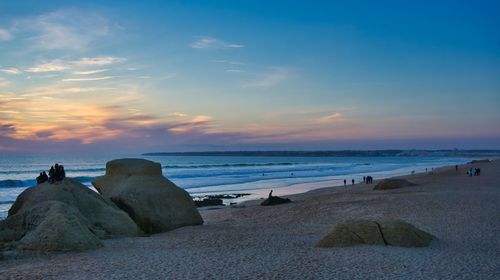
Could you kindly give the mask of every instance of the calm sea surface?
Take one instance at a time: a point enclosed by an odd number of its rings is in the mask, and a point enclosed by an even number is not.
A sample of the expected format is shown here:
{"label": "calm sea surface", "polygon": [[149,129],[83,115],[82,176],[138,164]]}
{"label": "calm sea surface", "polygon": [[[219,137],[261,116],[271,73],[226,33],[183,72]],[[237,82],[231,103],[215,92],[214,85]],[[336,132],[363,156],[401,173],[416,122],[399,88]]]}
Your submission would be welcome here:
{"label": "calm sea surface", "polygon": [[300,187],[308,184],[322,186],[317,182],[327,182],[333,185],[342,185],[345,178],[350,182],[352,178],[358,182],[366,175],[372,175],[375,179],[397,175],[408,174],[412,171],[419,172],[446,165],[463,164],[473,159],[471,158],[445,157],[275,157],[201,156],[139,156],[135,155],[102,157],[98,156],[60,157],[52,156],[26,156],[0,155],[0,218],[5,218],[8,210],[19,194],[28,187],[35,185],[35,179],[41,171],[47,170],[56,162],[64,165],[67,176],[75,178],[84,184],[90,187],[92,178],[105,174],[105,163],[110,160],[125,157],[137,157],[147,159],[161,163],[164,175],[179,186],[185,189],[194,196],[212,193],[261,193],[270,189],[286,189],[287,193],[300,192],[304,190]]}

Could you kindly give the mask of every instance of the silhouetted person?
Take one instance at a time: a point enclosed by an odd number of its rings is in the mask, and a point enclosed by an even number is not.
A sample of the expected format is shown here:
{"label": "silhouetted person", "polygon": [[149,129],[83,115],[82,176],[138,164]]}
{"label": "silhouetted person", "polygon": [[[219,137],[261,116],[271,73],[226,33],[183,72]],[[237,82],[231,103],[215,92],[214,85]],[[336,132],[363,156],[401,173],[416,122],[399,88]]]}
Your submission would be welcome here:
{"label": "silhouetted person", "polygon": [[55,180],[55,170],[54,166],[51,166],[50,170],[49,171],[49,183],[53,183]]}
{"label": "silhouetted person", "polygon": [[367,177],[363,176],[363,183],[366,183],[366,178]]}
{"label": "silhouetted person", "polygon": [[[36,177],[37,184],[41,184],[47,181],[48,179],[49,178],[45,178],[46,174],[45,172],[41,172],[37,178]],[[45,177],[44,175],[45,173]]]}
{"label": "silhouetted person", "polygon": [[366,184],[371,184],[373,181],[373,177],[371,176],[367,176],[366,179]]}
{"label": "silhouetted person", "polygon": [[61,175],[60,173],[61,177],[61,180],[65,178],[66,174],[65,176],[65,171],[64,166],[60,165],[60,169]]}
{"label": "silhouetted person", "polygon": [[346,186],[346,179],[344,179],[344,186]]}
{"label": "silhouetted person", "polygon": [[268,198],[271,198],[272,196],[273,190],[271,190],[268,196]]}
{"label": "silhouetted person", "polygon": [[42,183],[46,182],[50,179],[49,178],[46,172],[44,170],[41,175],[42,177]]}
{"label": "silhouetted person", "polygon": [[55,171],[55,175],[54,177],[55,181],[60,181],[61,177],[60,179],[61,176],[60,171],[61,173],[60,167],[58,163],[56,163],[54,167]]}
{"label": "silhouetted person", "polygon": [[353,178],[352,180],[352,185],[356,184],[355,183],[355,180]]}
{"label": "silhouetted person", "polygon": [[455,170],[458,171],[458,165],[455,165]]}
{"label": "silhouetted person", "polygon": [[474,176],[479,176],[480,174],[480,168],[475,168],[474,171]]}

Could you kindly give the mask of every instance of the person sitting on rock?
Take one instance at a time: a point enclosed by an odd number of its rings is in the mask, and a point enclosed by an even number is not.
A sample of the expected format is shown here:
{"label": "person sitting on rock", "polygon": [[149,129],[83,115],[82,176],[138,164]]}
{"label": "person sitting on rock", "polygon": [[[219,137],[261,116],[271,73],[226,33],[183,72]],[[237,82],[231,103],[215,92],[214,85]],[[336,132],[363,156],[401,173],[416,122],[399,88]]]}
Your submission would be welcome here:
{"label": "person sitting on rock", "polygon": [[39,184],[43,183],[42,180],[44,179],[42,178],[43,176],[41,172],[37,178],[36,177],[37,184]]}
{"label": "person sitting on rock", "polygon": [[51,166],[50,170],[49,171],[49,183],[53,183],[55,180],[55,170],[54,166]]}
{"label": "person sitting on rock", "polygon": [[64,166],[62,165],[60,165],[61,180],[65,178],[66,177],[65,172]]}
{"label": "person sitting on rock", "polygon": [[272,196],[273,190],[271,190],[268,196],[268,198],[274,197]]}
{"label": "person sitting on rock", "polygon": [[46,182],[50,179],[49,178],[46,172],[44,170],[41,174],[42,178],[42,183]]}
{"label": "person sitting on rock", "polygon": [[60,181],[60,167],[58,163],[56,163],[54,167],[55,171],[54,176],[55,181]]}
{"label": "person sitting on rock", "polygon": [[55,164],[57,165],[56,170],[56,180],[59,181],[63,180],[65,177],[65,171],[63,166],[61,165],[59,165]]}

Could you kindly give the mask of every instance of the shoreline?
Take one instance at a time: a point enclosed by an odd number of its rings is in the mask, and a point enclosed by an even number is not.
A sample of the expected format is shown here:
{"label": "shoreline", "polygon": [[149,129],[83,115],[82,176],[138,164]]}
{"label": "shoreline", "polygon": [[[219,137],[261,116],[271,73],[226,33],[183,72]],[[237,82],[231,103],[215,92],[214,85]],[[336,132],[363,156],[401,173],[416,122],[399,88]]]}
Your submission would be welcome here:
{"label": "shoreline", "polygon": [[[0,273],[7,278],[30,279],[35,275],[44,279],[86,279],[90,274],[95,279],[147,278],[152,279],[236,279],[427,279],[498,279],[500,262],[500,239],[497,234],[500,230],[500,187],[500,161],[495,161],[461,165],[457,173],[452,165],[436,169],[433,174],[417,174],[401,176],[418,185],[399,189],[380,191],[372,190],[374,185],[358,184],[347,188],[327,187],[289,196],[293,203],[262,207],[259,200],[245,201],[241,207],[219,207],[215,209],[202,209],[200,213],[205,221],[204,226],[190,226],[146,237],[136,237],[105,240],[103,248],[82,252],[43,254],[1,261]],[[352,218],[361,219],[402,219],[432,234],[435,238],[428,247],[410,248],[365,245],[341,248],[317,248],[316,243],[338,223]],[[464,173],[472,166],[482,168],[481,176],[469,177]]]}
{"label": "shoreline", "polygon": [[[425,167],[432,168],[430,167],[442,166],[453,162],[462,163],[476,158],[446,157],[437,161],[431,160],[429,161],[425,160],[409,161],[412,165],[399,163],[395,160],[396,166],[389,166],[379,167],[378,164],[386,164],[377,160],[368,165],[361,160],[357,164],[356,161],[349,162],[355,166],[363,166],[362,169],[345,170],[319,171],[311,176],[305,176],[297,173],[294,175],[274,178],[272,175],[261,178],[252,178],[247,182],[242,182],[199,187],[189,187],[189,183],[185,190],[189,192],[192,197],[200,197],[208,195],[214,195],[238,193],[251,193],[252,195],[243,197],[236,199],[225,199],[223,204],[240,203],[244,201],[266,197],[270,189],[276,190],[276,195],[290,195],[309,191],[314,189],[332,186],[343,186],[343,179],[347,179],[349,186],[352,178],[359,182],[364,175],[371,175],[376,179],[390,177],[403,174],[408,174],[413,170],[424,172]],[[19,194],[27,188],[26,186],[15,188],[0,188],[0,195],[5,201],[0,206],[0,219],[4,219],[11,205],[7,201],[14,201]],[[69,168],[68,170],[69,177],[84,178],[91,178],[87,175],[78,173],[72,176]],[[179,182],[174,178],[171,179],[183,188],[183,179]],[[89,182],[81,182],[93,189]],[[207,183],[216,183],[217,181],[207,181]],[[164,166],[168,167],[168,163],[163,162]],[[164,172],[166,177],[171,178],[169,175]],[[203,176],[200,180],[206,180]],[[393,159],[388,162],[392,163]],[[292,173],[296,171],[291,170]]]}
{"label": "shoreline", "polygon": [[[406,167],[398,169],[374,172],[370,173],[356,173],[344,175],[332,176],[336,179],[327,179],[304,183],[299,183],[293,184],[283,187],[275,187],[252,189],[248,189],[221,191],[217,190],[211,191],[189,193],[193,198],[197,198],[210,195],[225,195],[246,193],[250,194],[234,199],[223,199],[224,206],[229,206],[230,202],[240,204],[249,201],[255,201],[265,199],[272,188],[275,195],[282,196],[289,196],[298,195],[317,190],[327,188],[347,188],[362,184],[362,176],[374,176],[374,184],[383,179],[394,178],[405,178],[409,176],[417,175],[428,174],[432,171],[436,172],[444,168],[454,168],[455,165],[430,165],[426,168],[421,167],[417,168],[412,168]],[[496,157],[491,159],[485,158],[478,158],[474,160],[482,160],[486,159],[490,161],[496,161],[500,159]],[[210,186],[212,187],[196,188],[208,190],[214,188],[218,188],[221,186]],[[346,178],[348,183],[344,186],[342,178]],[[470,164],[470,162],[457,164],[459,166]],[[354,185],[350,181],[354,177],[356,181]]]}

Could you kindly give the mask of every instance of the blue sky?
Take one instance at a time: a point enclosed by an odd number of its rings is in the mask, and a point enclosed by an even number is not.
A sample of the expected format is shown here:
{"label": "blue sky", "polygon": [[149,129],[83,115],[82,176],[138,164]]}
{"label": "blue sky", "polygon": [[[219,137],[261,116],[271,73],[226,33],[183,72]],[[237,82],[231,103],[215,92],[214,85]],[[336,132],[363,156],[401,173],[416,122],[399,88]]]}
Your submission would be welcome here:
{"label": "blue sky", "polygon": [[1,1],[0,6],[0,151],[15,152],[51,151],[55,148],[76,151],[167,151],[267,149],[367,149],[392,148],[500,148],[500,5],[492,1],[420,1],[416,4],[395,1],[193,1]]}

